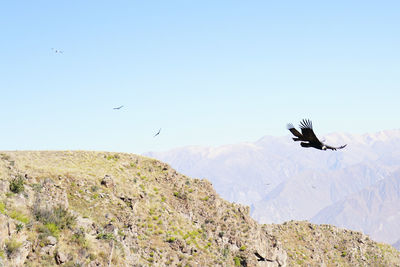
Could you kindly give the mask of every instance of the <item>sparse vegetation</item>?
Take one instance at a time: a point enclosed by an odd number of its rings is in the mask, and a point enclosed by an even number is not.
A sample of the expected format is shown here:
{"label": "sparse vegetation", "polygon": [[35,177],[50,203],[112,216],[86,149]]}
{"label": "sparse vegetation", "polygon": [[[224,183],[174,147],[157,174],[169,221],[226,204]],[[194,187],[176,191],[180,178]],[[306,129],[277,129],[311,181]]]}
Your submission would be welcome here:
{"label": "sparse vegetation", "polygon": [[25,226],[21,223],[17,223],[19,224],[16,224],[16,229],[17,233],[21,232],[24,227]]}
{"label": "sparse vegetation", "polygon": [[210,200],[209,199],[209,196],[204,196],[206,197],[201,198],[201,200],[206,201]]}
{"label": "sparse vegetation", "polygon": [[13,211],[9,212],[9,216],[13,219],[14,219],[26,224],[29,222],[29,218],[25,215],[19,211],[17,210],[11,210]]}
{"label": "sparse vegetation", "polygon": [[13,178],[10,182],[10,183],[9,187],[10,191],[17,194],[24,191],[24,177],[20,175],[16,176],[18,177]]}
{"label": "sparse vegetation", "polygon": [[167,242],[171,243],[175,241],[177,239],[175,237],[171,236],[172,237],[168,237],[166,240],[166,242]]}
{"label": "sparse vegetation", "polygon": [[118,154],[113,154],[115,155],[107,155],[106,158],[107,160],[111,160],[118,161],[120,157]]}
{"label": "sparse vegetation", "polygon": [[237,266],[241,266],[241,259],[237,256],[235,256],[233,260],[236,267]]}
{"label": "sparse vegetation", "polygon": [[83,228],[79,228],[81,229],[76,230],[74,234],[72,236],[72,241],[76,242],[78,245],[84,248],[89,248],[89,242],[86,238],[86,236]]}
{"label": "sparse vegetation", "polygon": [[99,233],[96,237],[96,239],[107,240],[115,240],[115,236],[111,233]]}
{"label": "sparse vegetation", "polygon": [[6,207],[4,203],[1,201],[0,202],[0,212],[1,214],[5,214],[5,207]]}
{"label": "sparse vegetation", "polygon": [[6,252],[8,256],[12,255],[14,252],[22,246],[22,243],[13,238],[12,238],[5,241],[5,246]]}
{"label": "sparse vegetation", "polygon": [[8,161],[10,160],[10,156],[6,154],[2,153],[0,155],[1,160]]}
{"label": "sparse vegetation", "polygon": [[[70,214],[67,209],[66,209],[60,205],[51,209],[42,209],[38,207],[35,207],[34,212],[34,214],[36,218],[36,220],[41,222],[45,225],[53,225],[59,229],[70,228],[75,224],[76,218],[76,217]],[[52,227],[54,226],[49,226]]]}
{"label": "sparse vegetation", "polygon": [[185,200],[187,199],[187,195],[183,192],[181,192],[175,191],[173,194],[175,197],[180,199]]}
{"label": "sparse vegetation", "polygon": [[48,229],[49,233],[53,236],[58,237],[60,232],[60,228],[54,223],[46,223],[44,226]]}
{"label": "sparse vegetation", "polygon": [[94,185],[90,187],[92,193],[93,192],[97,192],[99,189],[100,188],[96,185]]}

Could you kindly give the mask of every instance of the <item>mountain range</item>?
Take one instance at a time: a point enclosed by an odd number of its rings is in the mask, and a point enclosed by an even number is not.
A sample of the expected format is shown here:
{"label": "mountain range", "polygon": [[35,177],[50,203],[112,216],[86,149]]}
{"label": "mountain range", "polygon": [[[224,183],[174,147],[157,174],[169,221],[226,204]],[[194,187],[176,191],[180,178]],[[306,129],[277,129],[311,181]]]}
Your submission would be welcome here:
{"label": "mountain range", "polygon": [[291,220],[307,220],[317,223],[326,223],[361,231],[372,236],[376,240],[396,245],[400,242],[400,201],[400,129],[360,135],[341,133],[332,133],[323,137],[326,143],[334,146],[348,144],[345,149],[336,151],[324,151],[300,147],[298,143],[294,143],[289,135],[281,137],[266,136],[254,142],[250,142],[212,147],[189,146],[162,152],[149,152],[144,154],[166,162],[179,171],[190,176],[209,179],[218,193],[227,200],[251,206],[251,216],[261,223],[280,223]]}

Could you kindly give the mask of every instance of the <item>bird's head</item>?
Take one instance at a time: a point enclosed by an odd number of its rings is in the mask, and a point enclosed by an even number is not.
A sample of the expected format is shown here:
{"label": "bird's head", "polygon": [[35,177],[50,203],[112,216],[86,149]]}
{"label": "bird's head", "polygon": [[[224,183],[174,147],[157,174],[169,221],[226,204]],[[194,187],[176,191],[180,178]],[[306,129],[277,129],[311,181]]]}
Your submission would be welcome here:
{"label": "bird's head", "polygon": [[322,147],[322,150],[327,150],[327,148],[324,144]]}

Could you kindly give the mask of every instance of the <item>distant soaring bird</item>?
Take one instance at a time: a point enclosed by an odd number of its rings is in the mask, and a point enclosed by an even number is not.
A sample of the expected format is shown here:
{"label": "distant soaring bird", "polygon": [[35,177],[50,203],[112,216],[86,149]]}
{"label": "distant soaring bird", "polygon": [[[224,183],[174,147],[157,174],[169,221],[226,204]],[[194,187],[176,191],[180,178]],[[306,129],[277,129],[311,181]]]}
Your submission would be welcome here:
{"label": "distant soaring bird", "polygon": [[160,134],[161,128],[159,130],[154,136],[155,137]]}
{"label": "distant soaring bird", "polygon": [[297,138],[293,138],[294,141],[305,141],[300,143],[302,147],[313,147],[317,149],[323,150],[332,149],[330,150],[335,150],[344,148],[347,144],[344,145],[339,147],[335,147],[329,146],[323,143],[318,139],[313,131],[312,126],[312,122],[309,120],[303,119],[300,123],[300,128],[302,133],[298,132],[291,123],[287,124],[287,129]]}
{"label": "distant soaring bird", "polygon": [[118,107],[115,107],[113,108],[114,110],[118,110],[122,108],[124,106],[122,105]]}
{"label": "distant soaring bird", "polygon": [[62,55],[63,51],[56,49],[52,48],[52,50],[56,53],[61,53]]}

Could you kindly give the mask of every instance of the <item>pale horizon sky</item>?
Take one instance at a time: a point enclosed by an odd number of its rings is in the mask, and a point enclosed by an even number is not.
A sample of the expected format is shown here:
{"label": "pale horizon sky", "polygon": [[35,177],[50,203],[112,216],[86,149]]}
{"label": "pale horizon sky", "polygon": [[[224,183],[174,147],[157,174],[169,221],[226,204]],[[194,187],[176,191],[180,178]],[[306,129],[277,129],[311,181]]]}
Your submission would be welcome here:
{"label": "pale horizon sky", "polygon": [[[400,128],[400,75],[400,16],[400,1],[337,1],[329,3],[318,1],[182,1],[17,1],[1,2],[0,7],[1,40],[0,45],[0,109],[2,116],[0,139],[0,150],[99,150],[139,153],[164,150],[190,145],[214,146],[257,140],[266,135],[280,136],[287,135],[286,124],[290,122],[297,126],[302,117],[312,119],[316,133],[321,135],[333,132],[363,133]],[[160,136],[153,137],[160,127]],[[112,109],[124,104],[121,110]],[[56,54],[52,48],[63,51]]]}

